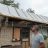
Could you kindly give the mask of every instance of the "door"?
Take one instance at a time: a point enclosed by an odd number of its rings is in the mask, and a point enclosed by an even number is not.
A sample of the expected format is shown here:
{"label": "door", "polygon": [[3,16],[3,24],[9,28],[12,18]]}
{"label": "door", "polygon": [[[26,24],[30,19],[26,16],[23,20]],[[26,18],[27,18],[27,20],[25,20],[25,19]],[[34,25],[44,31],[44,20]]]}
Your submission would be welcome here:
{"label": "door", "polygon": [[22,48],[29,48],[29,36],[30,32],[29,28],[22,28],[20,34],[21,32],[21,38],[22,44]]}

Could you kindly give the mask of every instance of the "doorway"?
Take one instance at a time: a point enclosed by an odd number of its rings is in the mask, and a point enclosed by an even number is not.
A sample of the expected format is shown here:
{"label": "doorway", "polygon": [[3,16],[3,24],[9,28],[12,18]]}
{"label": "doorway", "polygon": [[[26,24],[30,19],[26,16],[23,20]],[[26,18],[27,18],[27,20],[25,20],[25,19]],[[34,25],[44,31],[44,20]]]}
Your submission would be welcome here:
{"label": "doorway", "polygon": [[20,34],[21,40],[22,48],[29,48],[30,39],[29,35],[30,37],[30,29],[25,27],[26,28],[21,28]]}

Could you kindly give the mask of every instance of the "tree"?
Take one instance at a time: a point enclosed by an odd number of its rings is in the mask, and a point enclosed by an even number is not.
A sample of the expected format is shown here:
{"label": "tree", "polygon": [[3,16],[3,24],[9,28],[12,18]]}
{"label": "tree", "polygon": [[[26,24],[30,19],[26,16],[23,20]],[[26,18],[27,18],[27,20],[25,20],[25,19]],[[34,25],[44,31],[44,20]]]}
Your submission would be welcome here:
{"label": "tree", "polygon": [[19,3],[14,3],[14,0],[0,0],[0,3],[7,5],[11,5],[13,7],[19,8]]}
{"label": "tree", "polygon": [[35,11],[30,8],[29,7],[26,11],[31,13],[35,13],[33,12]]}
{"label": "tree", "polygon": [[19,8],[19,3],[16,3],[15,5],[15,3],[11,6],[18,8]]}
{"label": "tree", "polygon": [[10,5],[15,1],[13,0],[4,0],[0,1],[0,3],[7,4],[5,5]]}

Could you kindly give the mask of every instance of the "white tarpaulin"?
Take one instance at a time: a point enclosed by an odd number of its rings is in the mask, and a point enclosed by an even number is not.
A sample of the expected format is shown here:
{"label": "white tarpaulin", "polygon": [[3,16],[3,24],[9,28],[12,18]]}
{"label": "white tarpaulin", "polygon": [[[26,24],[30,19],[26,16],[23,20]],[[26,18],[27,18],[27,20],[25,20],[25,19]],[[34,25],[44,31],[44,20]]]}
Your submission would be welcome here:
{"label": "white tarpaulin", "polygon": [[26,20],[30,21],[41,22],[39,23],[44,23],[48,24],[48,17],[43,16],[39,15],[37,15],[34,13],[32,13],[25,11],[24,10],[13,7],[5,5],[0,3],[0,15],[4,15],[5,16],[17,18]]}

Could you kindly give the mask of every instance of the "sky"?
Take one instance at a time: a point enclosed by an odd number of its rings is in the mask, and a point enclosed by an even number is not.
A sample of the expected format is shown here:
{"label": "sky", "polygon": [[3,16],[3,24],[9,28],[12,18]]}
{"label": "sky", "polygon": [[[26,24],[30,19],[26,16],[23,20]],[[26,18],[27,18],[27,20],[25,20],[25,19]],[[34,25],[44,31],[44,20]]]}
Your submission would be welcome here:
{"label": "sky", "polygon": [[20,3],[20,8],[25,9],[23,10],[27,10],[29,8],[33,9],[35,12],[37,14],[45,16],[48,16],[48,0],[15,0],[15,4],[16,2]]}

